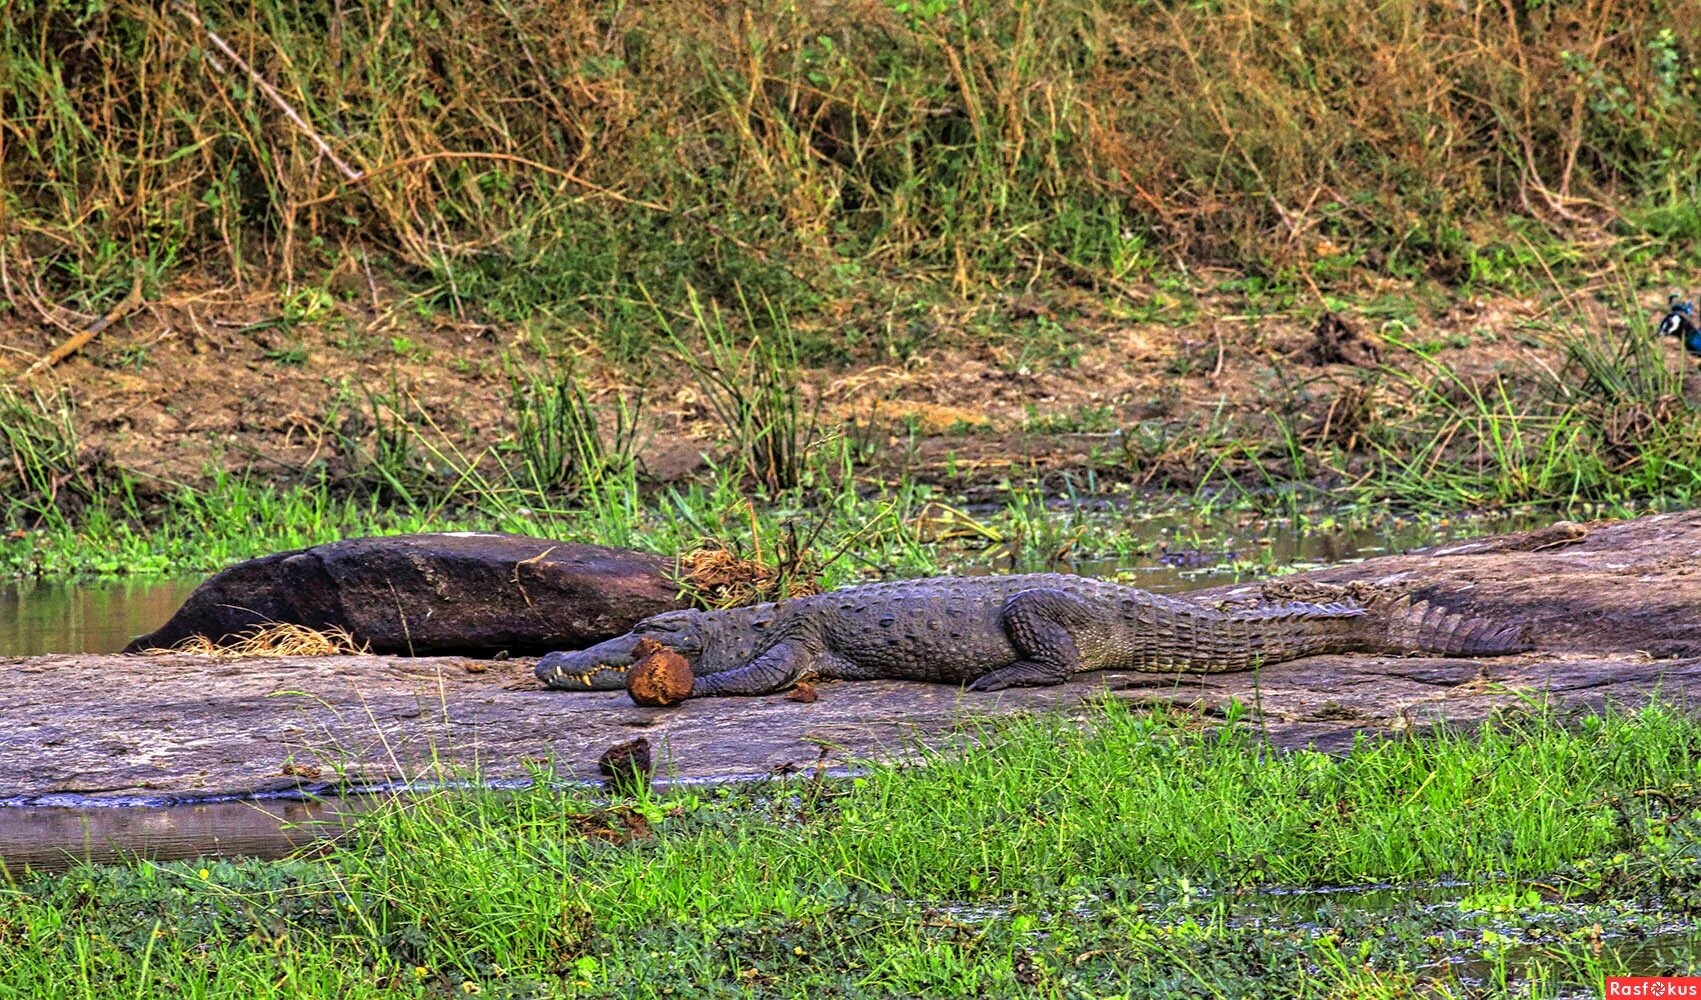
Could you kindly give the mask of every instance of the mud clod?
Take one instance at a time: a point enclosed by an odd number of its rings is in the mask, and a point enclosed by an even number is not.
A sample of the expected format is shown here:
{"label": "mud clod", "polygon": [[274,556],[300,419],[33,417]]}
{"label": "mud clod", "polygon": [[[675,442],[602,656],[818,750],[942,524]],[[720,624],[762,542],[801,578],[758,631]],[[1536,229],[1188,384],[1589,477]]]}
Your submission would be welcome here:
{"label": "mud clod", "polygon": [[598,768],[605,781],[605,788],[616,794],[635,795],[648,788],[653,770],[653,764],[650,743],[645,737],[639,737],[632,740],[614,744],[605,751],[598,760]]}
{"label": "mud clod", "polygon": [[688,661],[675,651],[653,640],[645,639],[639,642],[635,651],[638,658],[627,673],[627,691],[636,704],[648,707],[664,707],[678,704],[690,696],[694,678]]}

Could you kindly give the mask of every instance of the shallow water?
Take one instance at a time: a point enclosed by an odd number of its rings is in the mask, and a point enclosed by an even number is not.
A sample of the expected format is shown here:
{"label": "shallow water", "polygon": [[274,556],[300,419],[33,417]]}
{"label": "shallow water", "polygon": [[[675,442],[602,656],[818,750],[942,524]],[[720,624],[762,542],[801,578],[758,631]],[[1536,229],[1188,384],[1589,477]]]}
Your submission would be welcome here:
{"label": "shallow water", "polygon": [[196,579],[76,583],[32,581],[0,583],[0,656],[54,653],[110,653],[120,651],[133,637],[149,632],[165,622],[200,581]]}
{"label": "shallow water", "polygon": [[1389,515],[1341,520],[1324,514],[1278,519],[1199,519],[1180,514],[1155,514],[1133,520],[1113,515],[1077,516],[1085,535],[1103,532],[1115,536],[1118,549],[1135,542],[1144,550],[1127,555],[1066,558],[1044,568],[1096,576],[1115,576],[1135,586],[1161,593],[1183,592],[1264,577],[1276,572],[1355,562],[1467,538],[1539,527],[1559,519],[1556,514],[1509,514],[1423,518]]}
{"label": "shallow water", "polygon": [[168,805],[140,805],[109,807],[45,806],[0,806],[0,872],[62,871],[80,862],[121,863],[141,857],[160,861],[219,856],[241,856],[276,859],[312,844],[336,839],[346,831],[346,822],[376,806],[377,796],[326,797],[322,798],[249,798]]}

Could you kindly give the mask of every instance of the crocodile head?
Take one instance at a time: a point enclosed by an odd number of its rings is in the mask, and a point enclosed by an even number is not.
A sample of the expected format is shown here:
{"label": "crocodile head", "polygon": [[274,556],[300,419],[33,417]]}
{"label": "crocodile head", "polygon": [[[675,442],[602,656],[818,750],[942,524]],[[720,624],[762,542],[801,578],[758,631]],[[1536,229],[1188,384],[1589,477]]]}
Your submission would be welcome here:
{"label": "crocodile head", "polygon": [[579,690],[613,690],[625,688],[626,670],[638,659],[637,647],[642,640],[651,639],[677,652],[691,664],[694,672],[705,645],[705,630],[701,625],[702,613],[688,610],[665,613],[643,620],[630,632],[582,650],[552,652],[541,658],[534,669],[537,678],[551,688]]}
{"label": "crocodile head", "polygon": [[642,620],[630,632],[582,650],[552,652],[539,659],[535,669],[536,677],[548,687],[569,690],[624,690],[627,670],[640,655],[636,650],[641,640],[649,639],[666,646],[686,659],[695,675],[713,673],[739,666],[750,658],[773,616],[770,605],[711,612],[688,610],[668,612]]}

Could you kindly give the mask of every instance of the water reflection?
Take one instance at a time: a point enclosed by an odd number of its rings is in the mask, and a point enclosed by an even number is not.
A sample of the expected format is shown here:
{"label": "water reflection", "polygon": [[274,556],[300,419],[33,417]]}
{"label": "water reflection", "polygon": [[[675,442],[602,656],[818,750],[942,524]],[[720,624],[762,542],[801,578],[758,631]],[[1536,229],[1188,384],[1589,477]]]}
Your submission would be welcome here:
{"label": "water reflection", "polygon": [[60,582],[28,581],[0,584],[0,655],[36,655],[50,653],[116,653],[130,640],[162,625],[200,581],[192,580],[117,581],[79,584]]}
{"label": "water reflection", "polygon": [[255,799],[131,808],[0,807],[0,873],[22,874],[25,870],[61,871],[79,862],[117,863],[140,857],[161,861],[210,856],[245,856],[276,859],[315,842],[336,839],[346,832],[347,824],[382,801],[374,796],[324,799]]}

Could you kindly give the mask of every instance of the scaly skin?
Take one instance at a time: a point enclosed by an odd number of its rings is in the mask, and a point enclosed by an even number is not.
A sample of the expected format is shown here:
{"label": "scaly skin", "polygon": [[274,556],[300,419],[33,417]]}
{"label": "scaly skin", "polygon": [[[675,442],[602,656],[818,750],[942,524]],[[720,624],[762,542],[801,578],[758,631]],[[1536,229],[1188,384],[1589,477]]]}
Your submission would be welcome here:
{"label": "scaly skin", "polygon": [[1055,684],[1080,671],[1112,669],[1201,673],[1242,670],[1312,655],[1349,652],[1494,656],[1529,648],[1522,630],[1447,614],[1443,609],[1397,603],[1366,608],[1350,604],[1288,603],[1227,612],[1113,583],[1058,573],[993,577],[942,577],[859,586],[775,604],[713,612],[671,612],[644,620],[630,633],[582,651],[552,653],[538,661],[536,676],[551,688],[609,690],[622,688],[637,640],[648,637],[674,649],[690,662],[696,679],[691,696],[770,693],[809,675],[832,679],[890,678],[966,684],[973,690]]}

